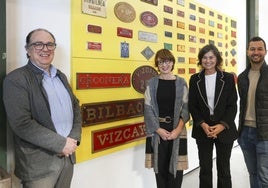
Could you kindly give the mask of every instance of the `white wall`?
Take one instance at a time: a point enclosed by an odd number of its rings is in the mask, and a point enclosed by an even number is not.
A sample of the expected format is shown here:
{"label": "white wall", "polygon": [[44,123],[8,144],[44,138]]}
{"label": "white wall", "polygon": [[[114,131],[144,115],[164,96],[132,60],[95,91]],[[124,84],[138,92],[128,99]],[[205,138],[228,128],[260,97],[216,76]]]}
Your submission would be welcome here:
{"label": "white wall", "polygon": [[[263,38],[264,39],[266,43],[266,47],[268,48],[268,28],[267,21],[268,5],[268,1],[266,0],[259,0],[259,11],[260,9],[259,14],[260,12],[259,17],[259,36]],[[265,59],[266,61],[267,63],[268,61],[268,54]]]}
{"label": "white wall", "polygon": [[[50,30],[55,36],[57,40],[57,48],[54,63],[54,65],[60,69],[70,78],[70,61],[71,57],[70,50],[70,5],[71,0],[47,0],[43,1],[33,0],[7,0],[7,72],[8,72],[27,63],[26,54],[24,48],[25,42],[25,38],[29,31],[41,27]],[[151,188],[155,187],[155,182],[153,170],[144,169],[144,146],[142,145],[95,159],[81,163],[75,165],[75,171],[72,184],[72,188],[135,188]],[[234,18],[237,20],[238,56],[238,67],[240,73],[243,70],[246,56],[245,51],[246,46],[245,41],[246,37],[245,28],[245,23],[246,13],[244,0],[220,0],[216,1],[212,0],[196,0],[198,2],[217,10]],[[191,151],[196,149],[192,143],[189,149],[189,156],[190,163],[197,163],[197,155]],[[9,153],[8,157],[10,172],[14,165],[12,161],[13,154]],[[189,143],[193,142],[189,135]],[[17,185],[12,188],[20,187]]]}

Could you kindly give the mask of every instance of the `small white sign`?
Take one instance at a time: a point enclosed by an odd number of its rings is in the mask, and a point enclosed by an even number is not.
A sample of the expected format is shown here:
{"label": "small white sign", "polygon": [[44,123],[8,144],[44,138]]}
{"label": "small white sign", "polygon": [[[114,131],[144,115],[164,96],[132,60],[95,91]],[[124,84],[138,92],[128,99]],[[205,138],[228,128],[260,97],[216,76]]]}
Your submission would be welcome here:
{"label": "small white sign", "polygon": [[157,41],[157,34],[148,32],[140,31],[138,33],[138,39],[142,41],[152,42],[156,43]]}
{"label": "small white sign", "polygon": [[83,13],[97,16],[102,17],[106,17],[106,0],[82,0],[82,11]]}

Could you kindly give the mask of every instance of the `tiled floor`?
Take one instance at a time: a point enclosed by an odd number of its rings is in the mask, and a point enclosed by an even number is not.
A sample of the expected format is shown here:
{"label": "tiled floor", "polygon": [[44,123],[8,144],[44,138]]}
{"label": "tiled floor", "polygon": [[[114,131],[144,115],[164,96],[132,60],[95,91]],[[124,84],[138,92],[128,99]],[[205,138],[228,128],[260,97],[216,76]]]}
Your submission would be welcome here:
{"label": "tiled floor", "polygon": [[[249,181],[248,174],[244,161],[243,155],[241,150],[239,146],[237,146],[233,148],[233,149],[231,157],[231,168],[232,182],[233,188],[249,188]],[[196,169],[184,175],[183,181],[182,188],[198,188],[199,186],[199,168]],[[214,159],[213,174],[213,182],[214,188],[218,187],[217,186],[217,176],[215,160]]]}

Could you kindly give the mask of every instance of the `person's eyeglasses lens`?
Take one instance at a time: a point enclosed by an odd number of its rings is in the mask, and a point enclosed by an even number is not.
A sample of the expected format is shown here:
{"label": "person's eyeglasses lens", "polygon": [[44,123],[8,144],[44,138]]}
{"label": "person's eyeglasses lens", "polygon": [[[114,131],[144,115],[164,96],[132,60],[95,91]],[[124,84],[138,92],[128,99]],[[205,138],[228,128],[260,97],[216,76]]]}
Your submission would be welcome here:
{"label": "person's eyeglasses lens", "polygon": [[45,44],[40,42],[35,42],[37,43],[33,43],[29,46],[33,46],[36,50],[40,50],[44,49],[45,45],[47,49],[50,50],[54,50],[56,48],[56,44],[55,43],[51,43],[51,42]]}
{"label": "person's eyeglasses lens", "polygon": [[158,61],[158,65],[161,66],[165,65],[163,64],[167,65],[171,62],[168,60],[163,60],[161,61],[162,60]]}

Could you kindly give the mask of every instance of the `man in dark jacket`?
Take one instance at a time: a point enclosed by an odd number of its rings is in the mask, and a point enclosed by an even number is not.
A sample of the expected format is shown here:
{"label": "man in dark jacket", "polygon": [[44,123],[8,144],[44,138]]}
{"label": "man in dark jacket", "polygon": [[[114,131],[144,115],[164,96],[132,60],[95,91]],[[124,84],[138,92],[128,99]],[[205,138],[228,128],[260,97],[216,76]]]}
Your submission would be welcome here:
{"label": "man in dark jacket", "polygon": [[53,60],[56,43],[54,36],[48,31],[44,29],[37,29],[30,32],[26,38],[26,46],[27,56],[29,60],[28,64],[9,73],[4,80],[3,93],[3,98],[9,124],[14,134],[15,152],[15,175],[21,179],[23,188],[69,188],[73,174],[73,165],[75,162],[75,151],[81,139],[81,118],[79,102],[72,92],[65,75],[51,64]]}
{"label": "man in dark jacket", "polygon": [[249,174],[251,188],[268,188],[268,67],[265,61],[265,57],[267,53],[265,41],[259,37],[253,37],[249,42],[247,50],[247,55],[249,59],[250,63],[247,67],[238,77],[238,89],[240,97],[239,133],[238,141],[243,152],[245,161]]}

